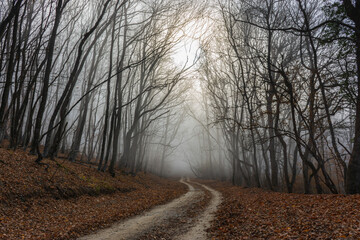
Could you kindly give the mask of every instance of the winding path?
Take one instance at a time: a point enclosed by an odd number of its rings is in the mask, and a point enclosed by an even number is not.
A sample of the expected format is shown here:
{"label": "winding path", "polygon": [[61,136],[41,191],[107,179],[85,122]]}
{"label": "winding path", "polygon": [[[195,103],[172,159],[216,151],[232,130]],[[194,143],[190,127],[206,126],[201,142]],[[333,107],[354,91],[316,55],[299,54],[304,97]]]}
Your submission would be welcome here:
{"label": "winding path", "polygon": [[184,210],[189,208],[198,199],[205,195],[205,191],[209,191],[211,194],[211,199],[209,204],[204,211],[196,220],[186,233],[182,233],[179,230],[179,235],[173,237],[173,239],[183,240],[194,239],[207,239],[206,229],[210,227],[210,223],[213,218],[218,206],[221,202],[221,194],[215,190],[202,184],[193,182],[188,179],[187,180],[181,179],[180,182],[187,185],[189,189],[187,193],[167,204],[157,206],[148,211],[115,224],[109,228],[101,230],[96,233],[79,238],[79,240],[96,240],[100,239],[105,240],[136,239],[140,236],[142,236],[161,223],[166,221],[172,217],[180,215]]}
{"label": "winding path", "polygon": [[182,240],[197,239],[195,240],[207,239],[207,235],[206,230],[207,229],[211,227],[211,222],[214,218],[218,207],[221,203],[221,201],[222,201],[220,192],[217,191],[203,184],[195,183],[201,186],[207,190],[212,194],[212,198],[209,205],[203,213],[199,218],[197,224],[194,226],[185,234],[175,238],[175,239]]}

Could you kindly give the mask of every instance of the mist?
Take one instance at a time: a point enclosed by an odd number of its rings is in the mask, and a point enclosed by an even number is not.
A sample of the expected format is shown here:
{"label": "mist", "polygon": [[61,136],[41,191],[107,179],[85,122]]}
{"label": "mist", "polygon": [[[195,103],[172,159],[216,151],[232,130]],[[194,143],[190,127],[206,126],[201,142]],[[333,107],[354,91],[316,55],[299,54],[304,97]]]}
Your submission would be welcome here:
{"label": "mist", "polygon": [[277,191],[315,193],[359,193],[360,159],[360,102],[359,71],[360,63],[359,26],[348,11],[337,1],[289,1],[231,0],[227,1],[157,0],[25,1],[0,2],[0,141],[7,141],[10,149],[22,149],[36,156],[39,164],[46,158],[54,159],[58,157],[87,164],[114,177],[118,169],[124,174],[151,173],[164,177],[190,177],[222,180],[246,187],[260,187]]}

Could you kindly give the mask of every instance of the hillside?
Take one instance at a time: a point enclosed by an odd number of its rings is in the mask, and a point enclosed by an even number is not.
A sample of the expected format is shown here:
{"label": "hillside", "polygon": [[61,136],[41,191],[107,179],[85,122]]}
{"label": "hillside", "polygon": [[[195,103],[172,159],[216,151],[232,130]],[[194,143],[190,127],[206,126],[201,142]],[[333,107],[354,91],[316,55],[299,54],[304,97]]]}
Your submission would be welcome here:
{"label": "hillside", "polygon": [[176,181],[160,178],[149,174],[141,173],[136,176],[123,175],[118,171],[114,179],[107,173],[98,172],[93,166],[70,162],[64,159],[46,160],[42,161],[47,165],[39,165],[35,163],[35,157],[21,151],[14,151],[0,148],[0,239],[70,239],[110,225],[116,221],[139,213],[154,206],[167,202],[183,194],[186,190],[186,186]]}

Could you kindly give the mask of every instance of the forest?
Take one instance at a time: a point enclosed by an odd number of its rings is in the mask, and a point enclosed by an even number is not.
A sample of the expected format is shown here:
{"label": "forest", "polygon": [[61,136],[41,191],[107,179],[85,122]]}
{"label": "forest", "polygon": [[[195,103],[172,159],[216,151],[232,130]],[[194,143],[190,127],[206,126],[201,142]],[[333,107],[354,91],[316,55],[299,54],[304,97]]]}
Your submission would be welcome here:
{"label": "forest", "polygon": [[[9,149],[23,148],[38,156],[38,163],[44,157],[53,158],[61,151],[73,162],[80,154],[82,161],[98,161],[98,169],[113,174],[115,166],[127,168],[131,173],[147,169],[164,174],[165,161],[186,112],[194,117],[195,112],[204,112],[195,117],[203,127],[199,134],[203,134],[199,155],[207,155],[202,161],[193,163],[193,170],[200,176],[215,177],[216,164],[223,169],[224,178],[230,172],[232,183],[292,192],[296,180],[302,181],[304,193],[309,193],[313,184],[317,193],[327,192],[336,193],[342,192],[355,193],[360,192],[360,148],[359,123],[358,65],[360,61],[360,40],[357,35],[357,8],[351,1],[337,2],[311,1],[231,1],[212,2],[210,6],[200,1],[63,1],[2,1],[0,34],[1,46],[0,62],[1,76],[0,140],[9,139]],[[190,95],[194,95],[199,106],[189,110],[183,103]],[[192,44],[196,50],[182,50]],[[220,150],[225,162],[216,156]]]}
{"label": "forest", "polygon": [[[86,182],[91,188],[78,194],[106,194],[125,190],[146,192],[147,187],[160,191],[157,184],[164,184],[167,194],[150,204],[148,208],[178,197],[186,191],[185,187],[204,189],[203,201],[194,205],[199,207],[217,199],[210,185],[232,199],[238,191],[269,191],[275,194],[336,194],[342,196],[360,193],[360,0],[36,0],[1,0],[0,5],[0,167],[0,205],[12,198],[19,199],[16,179],[28,169],[29,178],[47,176],[50,186],[42,180],[34,180],[34,184],[40,184],[44,193],[54,195],[53,188],[58,188],[57,198],[69,197],[62,188],[80,187]],[[64,235],[64,239],[76,237],[86,233],[84,226],[73,235]],[[66,170],[78,176],[66,184]],[[63,239],[58,235],[47,235],[43,239]],[[197,180],[189,180],[173,181],[181,177],[190,177]],[[212,236],[220,230],[212,225]],[[128,187],[122,185],[122,178],[129,182]],[[360,234],[358,227],[355,235],[344,235],[351,238]],[[139,177],[144,178],[141,187],[137,182]],[[27,196],[33,198],[35,186]],[[131,216],[141,210],[135,210],[125,216]],[[103,189],[99,182],[110,184]],[[152,174],[146,186],[148,174]]]}

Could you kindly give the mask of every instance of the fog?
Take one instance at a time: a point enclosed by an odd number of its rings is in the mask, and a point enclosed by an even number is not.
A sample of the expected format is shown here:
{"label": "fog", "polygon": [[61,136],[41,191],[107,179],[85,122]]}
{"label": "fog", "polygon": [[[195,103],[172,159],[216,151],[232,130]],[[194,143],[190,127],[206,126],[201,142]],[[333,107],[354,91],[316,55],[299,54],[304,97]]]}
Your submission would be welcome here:
{"label": "fog", "polygon": [[0,3],[0,91],[2,100],[0,106],[0,141],[9,140],[9,148],[21,148],[37,156],[37,162],[41,163],[44,158],[54,159],[58,157],[89,164],[114,176],[118,170],[125,174],[135,175],[139,172],[147,172],[168,177],[189,176],[193,177],[226,180],[238,185],[259,187],[286,192],[327,193],[353,192],[360,172],[356,170],[360,162],[360,121],[358,67],[356,59],[360,59],[358,42],[354,40],[357,26],[347,10],[354,6],[336,1],[234,0],[209,1],[191,0],[98,0],[84,1],[59,0],[55,1],[4,1]]}

